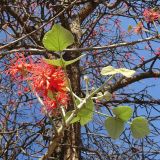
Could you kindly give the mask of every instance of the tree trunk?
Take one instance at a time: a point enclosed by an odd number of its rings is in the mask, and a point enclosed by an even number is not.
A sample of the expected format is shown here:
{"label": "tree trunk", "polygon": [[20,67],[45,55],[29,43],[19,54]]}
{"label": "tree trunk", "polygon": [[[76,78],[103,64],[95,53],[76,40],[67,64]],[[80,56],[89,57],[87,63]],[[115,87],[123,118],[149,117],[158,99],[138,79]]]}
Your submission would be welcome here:
{"label": "tree trunk", "polygon": [[[65,131],[63,136],[59,144],[59,145],[52,155],[52,157],[53,157],[58,160],[80,160],[81,158],[80,151],[79,147],[81,143],[80,128],[81,128],[79,123],[75,123],[75,124],[70,125]],[[74,64],[68,66],[67,69],[67,73],[69,77],[72,88],[72,90],[76,95],[80,96],[81,92],[80,85],[80,66],[79,62],[75,62]],[[80,53],[65,53],[64,57],[62,57],[66,60],[69,60],[74,59],[79,56],[80,56]],[[74,108],[74,104],[72,100],[69,103],[67,110],[73,110]]]}
{"label": "tree trunk", "polygon": [[[64,155],[62,155],[61,159],[68,160],[80,160],[80,154],[79,145],[81,144],[80,129],[80,124],[78,123],[74,123],[76,124],[73,124],[66,130],[64,134],[63,141],[64,146],[62,147],[62,151]],[[81,92],[80,87],[80,75],[79,62],[77,62],[67,67],[68,74],[71,84],[73,92],[79,96],[80,96]],[[79,56],[81,54],[74,53],[76,54],[71,53],[73,54],[66,53],[66,57],[63,57],[68,60],[73,59]],[[72,101],[68,107],[68,110],[73,110],[74,108],[73,102]]]}

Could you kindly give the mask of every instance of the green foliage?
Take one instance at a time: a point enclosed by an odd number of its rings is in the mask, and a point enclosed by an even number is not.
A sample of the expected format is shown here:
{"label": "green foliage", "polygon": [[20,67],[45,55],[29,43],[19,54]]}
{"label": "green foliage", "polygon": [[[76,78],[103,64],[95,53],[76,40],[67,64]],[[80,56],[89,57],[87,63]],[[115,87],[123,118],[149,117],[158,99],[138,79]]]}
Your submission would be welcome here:
{"label": "green foliage", "polygon": [[105,122],[105,127],[108,132],[110,137],[113,139],[117,139],[123,131],[124,129],[124,123],[121,119],[114,117],[108,117]]}
{"label": "green foliage", "polygon": [[[73,118],[71,122],[69,123],[74,123],[79,121],[82,126],[86,124],[91,121],[93,117],[94,105],[93,100],[89,99],[85,104],[79,111],[77,114],[77,116]],[[71,115],[72,111],[70,111],[66,113],[65,119],[66,119]],[[77,105],[81,102],[77,101]]]}
{"label": "green foliage", "polygon": [[52,60],[48,59],[44,59],[46,63],[51,64],[49,65],[60,66],[66,66],[71,64],[74,63],[79,60],[84,56],[86,55],[82,55],[74,59],[69,61],[65,61],[64,59],[56,59]]}
{"label": "green foliage", "polygon": [[[105,127],[112,139],[117,139],[120,135],[124,129],[124,125],[131,117],[133,113],[133,111],[130,107],[126,106],[119,106],[115,108],[112,111],[115,116],[116,117],[108,117],[105,122]],[[145,118],[141,117],[136,117],[130,124],[132,133],[134,138],[143,138],[149,134],[150,132],[148,125],[148,121]]]}
{"label": "green foliage", "polygon": [[58,59],[50,60],[52,59],[44,59],[44,61],[48,64],[56,66],[63,66],[65,62],[64,60]]}
{"label": "green foliage", "polygon": [[128,78],[132,76],[135,72],[134,70],[131,70],[124,68],[115,69],[115,68],[111,66],[109,66],[102,68],[101,73],[101,74],[106,76],[107,75],[113,75],[119,73],[125,76],[125,77],[129,77]]}
{"label": "green foliage", "polygon": [[[79,117],[75,117],[71,120],[70,124],[77,122],[80,120]],[[65,121],[69,118],[72,113],[72,111],[68,111],[65,116]]]}
{"label": "green foliage", "polygon": [[74,43],[74,38],[71,32],[66,29],[60,25],[59,24],[55,24],[50,31],[47,32],[44,36],[43,40],[43,44],[46,49],[50,51],[62,51],[72,44]]}
{"label": "green foliage", "polygon": [[93,100],[89,99],[86,103],[80,110],[77,115],[78,116],[80,120],[80,124],[83,125],[84,125],[91,121],[93,117],[94,105]]}
{"label": "green foliage", "polygon": [[[60,25],[59,24],[55,24],[50,31],[48,31],[45,35],[43,39],[43,43],[46,49],[50,51],[62,51],[72,44],[74,43],[74,38],[71,32],[64,28]],[[112,117],[108,117],[105,121],[105,127],[107,130],[112,139],[117,139],[123,131],[124,129],[124,125],[131,117],[133,112],[131,108],[127,106],[120,106],[118,107],[117,107],[112,110],[114,115],[116,116]],[[80,122],[82,126],[86,124],[91,121],[93,117],[94,105],[93,100],[89,99],[79,111],[76,117],[74,117],[70,123]],[[138,138],[142,138],[149,134],[150,130],[149,131],[148,123],[146,119],[142,117],[137,117],[132,121],[131,126],[131,130],[133,134],[133,137]],[[117,69],[111,66],[109,66],[102,68],[101,73],[101,74],[106,76],[108,75],[112,75],[117,74],[119,73],[128,78],[132,76],[135,72],[134,70],[130,70],[125,68],[121,68]],[[56,66],[66,66],[76,62],[77,61],[81,59],[84,55],[81,56],[69,61],[65,61],[63,58],[54,60],[46,59],[45,60],[46,63]],[[103,95],[101,92],[97,94],[99,99],[105,98],[106,100],[110,100],[112,95],[108,92],[106,91]],[[54,99],[55,95],[49,90],[47,94],[49,98]],[[70,111],[66,113],[65,120],[67,120],[72,113],[74,111]],[[128,31],[132,30],[132,26],[128,26]],[[77,102],[77,106],[79,103],[81,102]]]}
{"label": "green foliage", "polygon": [[116,116],[118,118],[125,122],[129,120],[131,117],[133,112],[131,108],[127,106],[119,106],[117,107],[112,110],[113,112]]}
{"label": "green foliage", "polygon": [[145,118],[141,117],[138,117],[134,118],[131,124],[131,130],[134,138],[142,138],[148,135],[150,132],[148,124],[148,122]]}

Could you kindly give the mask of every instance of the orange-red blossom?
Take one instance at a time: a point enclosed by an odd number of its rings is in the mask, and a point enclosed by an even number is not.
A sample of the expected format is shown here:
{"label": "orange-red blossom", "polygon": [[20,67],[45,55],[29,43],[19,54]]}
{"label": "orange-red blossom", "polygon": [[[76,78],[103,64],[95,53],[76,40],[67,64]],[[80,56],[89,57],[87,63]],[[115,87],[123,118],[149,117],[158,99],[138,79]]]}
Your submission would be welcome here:
{"label": "orange-red blossom", "polygon": [[[68,96],[66,88],[67,85],[65,73],[63,71],[61,67],[58,67],[48,64],[42,59],[35,63],[34,63],[33,59],[26,59],[23,55],[19,56],[17,53],[16,56],[12,61],[7,72],[14,80],[20,82],[24,81],[28,81],[32,90],[40,95],[43,99],[43,101],[45,106],[46,107],[42,109],[46,111],[49,113],[54,113],[54,112],[57,107],[62,106],[66,107],[67,105],[68,100]],[[51,96],[48,95],[51,94]]]}

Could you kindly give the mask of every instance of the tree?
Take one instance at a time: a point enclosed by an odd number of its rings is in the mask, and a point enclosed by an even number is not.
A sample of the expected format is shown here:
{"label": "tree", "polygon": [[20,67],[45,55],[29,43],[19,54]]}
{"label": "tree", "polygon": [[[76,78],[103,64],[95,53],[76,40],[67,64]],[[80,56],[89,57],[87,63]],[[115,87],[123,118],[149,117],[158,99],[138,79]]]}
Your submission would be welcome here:
{"label": "tree", "polygon": [[[0,48],[1,58],[1,102],[0,106],[1,138],[0,154],[3,159],[62,159],[66,160],[91,159],[158,159],[159,149],[158,137],[159,133],[159,128],[158,124],[159,116],[159,111],[158,107],[160,103],[159,98],[153,93],[158,86],[160,74],[159,69],[159,19],[160,15],[159,10],[160,1],[117,0],[113,1],[93,0],[94,1],[82,0],[74,0],[60,1],[49,0],[45,1],[41,0],[18,0],[14,1],[2,0],[0,8],[1,33],[1,44]],[[59,107],[50,115],[42,110],[45,105],[43,94],[36,94],[33,90],[34,82],[30,84],[31,88],[26,87],[28,84],[21,79],[22,71],[26,71],[29,63],[25,64],[23,60],[30,61],[33,68],[30,73],[30,77],[24,80],[30,81],[33,73],[39,73],[38,66],[34,65],[44,57],[46,64],[41,62],[41,68],[47,74],[46,66],[51,62],[54,66],[60,65],[66,72],[69,79],[67,83],[71,85],[68,90],[68,100],[67,108]],[[16,64],[21,72],[18,82],[11,76],[10,67]],[[128,121],[130,118],[132,122],[131,129],[127,124],[123,130],[124,122]],[[58,72],[55,66],[55,78],[59,77],[57,73],[61,73],[62,78],[65,72]],[[55,95],[51,92],[47,92],[47,96],[54,99]],[[57,42],[58,44],[58,49],[52,48]],[[147,119],[149,123],[150,133],[148,136],[148,128]],[[119,140],[113,142],[112,138],[115,139],[120,136]],[[127,117],[120,115],[127,112]],[[34,89],[38,92],[37,86],[35,84]],[[17,70],[11,71],[14,75]],[[23,61],[14,62],[15,59]],[[67,38],[67,44],[63,42]],[[18,66],[23,62],[24,66]],[[110,117],[106,121],[106,115]],[[58,105],[61,100],[55,103]],[[79,122],[73,123],[73,120]],[[66,63],[70,64],[65,67]],[[59,45],[62,42],[62,47]],[[48,47],[48,40],[50,44]],[[82,128],[80,124],[84,125]],[[142,139],[135,139],[143,137]],[[96,89],[100,87],[98,91]]]}

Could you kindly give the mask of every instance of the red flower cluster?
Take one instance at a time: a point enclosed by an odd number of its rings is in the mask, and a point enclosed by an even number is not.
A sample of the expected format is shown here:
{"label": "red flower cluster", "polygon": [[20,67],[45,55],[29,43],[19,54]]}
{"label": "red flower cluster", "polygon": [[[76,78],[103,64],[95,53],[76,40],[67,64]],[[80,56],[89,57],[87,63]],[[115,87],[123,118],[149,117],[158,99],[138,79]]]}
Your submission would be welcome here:
{"label": "red flower cluster", "polygon": [[158,20],[159,16],[160,18],[160,13],[157,11],[152,10],[154,9],[145,9],[143,13],[144,18],[146,22],[152,22]]}
{"label": "red flower cluster", "polygon": [[67,83],[65,74],[61,68],[62,67],[58,67],[51,65],[47,64],[44,60],[39,60],[39,61],[35,63],[32,59],[27,59],[23,56],[20,57],[17,53],[16,57],[17,58],[11,61],[15,63],[12,63],[9,67],[7,73],[13,77],[16,81],[28,81],[33,91],[34,92],[38,93],[43,99],[45,106],[45,111],[47,111],[50,113],[54,113],[54,109],[55,109],[59,106],[67,106],[68,98],[68,96],[66,88]]}
{"label": "red flower cluster", "polygon": [[27,70],[28,72],[31,68],[32,67],[31,64],[29,64],[27,63],[25,58],[23,54],[21,55],[17,54],[16,53],[15,58],[13,58],[10,62],[11,64],[8,70],[7,69],[7,73],[13,77],[15,79],[21,81],[19,80],[23,80],[24,75],[25,76]]}

